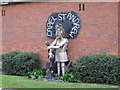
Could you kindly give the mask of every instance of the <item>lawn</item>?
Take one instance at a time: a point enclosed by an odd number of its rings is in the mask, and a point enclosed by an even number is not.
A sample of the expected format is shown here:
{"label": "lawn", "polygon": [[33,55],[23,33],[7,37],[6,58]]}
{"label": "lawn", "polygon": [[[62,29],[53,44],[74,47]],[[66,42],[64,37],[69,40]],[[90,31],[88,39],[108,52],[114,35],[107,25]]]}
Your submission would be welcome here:
{"label": "lawn", "polygon": [[0,79],[2,76],[2,86],[0,86],[1,87],[16,88],[118,88],[118,86],[109,85],[99,84],[95,84],[81,83],[71,83],[59,82],[47,81],[33,80],[26,78],[28,77],[23,76],[19,76],[5,75],[0,75]]}

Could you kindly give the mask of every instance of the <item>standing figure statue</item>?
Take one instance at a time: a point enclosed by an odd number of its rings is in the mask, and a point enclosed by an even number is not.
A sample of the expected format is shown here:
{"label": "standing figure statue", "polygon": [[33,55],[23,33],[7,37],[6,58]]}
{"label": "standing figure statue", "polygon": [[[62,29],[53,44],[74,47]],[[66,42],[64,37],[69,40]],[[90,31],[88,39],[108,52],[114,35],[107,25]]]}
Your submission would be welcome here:
{"label": "standing figure statue", "polygon": [[57,63],[57,68],[58,76],[59,76],[62,70],[62,75],[66,74],[65,73],[65,62],[69,61],[68,60],[67,53],[66,52],[67,48],[68,40],[67,38],[63,38],[65,33],[64,29],[61,24],[57,24],[55,27],[56,31],[56,39],[48,46],[47,47],[48,51],[49,49],[49,59],[53,58],[54,56],[52,53],[53,50],[56,50],[55,55],[55,60]]}

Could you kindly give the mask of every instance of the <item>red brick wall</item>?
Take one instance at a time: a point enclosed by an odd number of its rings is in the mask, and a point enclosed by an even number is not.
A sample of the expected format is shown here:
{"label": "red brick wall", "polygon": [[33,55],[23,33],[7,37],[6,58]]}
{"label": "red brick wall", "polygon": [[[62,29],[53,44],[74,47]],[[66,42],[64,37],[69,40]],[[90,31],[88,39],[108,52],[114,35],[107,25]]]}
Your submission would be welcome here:
{"label": "red brick wall", "polygon": [[[118,7],[118,30],[120,30],[120,2],[119,0]],[[119,49],[118,54],[120,58],[120,31],[118,31],[118,51]]]}
{"label": "red brick wall", "polygon": [[3,17],[2,22],[3,20],[2,31],[3,31],[2,35],[3,39],[2,44],[3,53],[6,53],[14,50],[29,51],[38,52],[41,56],[42,59],[41,62],[44,67],[46,61],[48,61],[47,55],[48,55],[46,48],[45,41],[47,40],[51,42],[54,39],[49,39],[46,35],[46,22],[48,18],[49,15],[54,12],[63,12],[74,11],[77,13],[81,20],[81,28],[77,38],[71,39],[69,39],[69,41],[68,48],[69,46],[68,54],[69,60],[76,61],[79,55],[91,54],[104,53],[113,54],[117,55],[118,53],[118,3],[113,2],[105,3],[101,2],[95,3],[94,2],[88,3],[84,3],[85,5],[85,11],[79,11],[79,3],[72,3],[74,2],[68,3],[59,3],[61,2],[55,3],[47,3],[41,2],[43,3],[26,3],[13,5],[9,5],[3,6],[3,9],[6,10],[6,16]]}

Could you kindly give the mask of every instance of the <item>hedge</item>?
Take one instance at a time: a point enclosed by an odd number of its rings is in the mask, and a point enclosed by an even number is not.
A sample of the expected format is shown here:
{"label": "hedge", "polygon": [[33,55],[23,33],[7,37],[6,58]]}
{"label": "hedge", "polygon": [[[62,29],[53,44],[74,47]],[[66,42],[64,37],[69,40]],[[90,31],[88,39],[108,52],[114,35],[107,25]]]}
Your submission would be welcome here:
{"label": "hedge", "polygon": [[2,60],[3,64],[2,65],[2,69],[5,74],[14,75],[27,75],[27,73],[33,71],[35,69],[40,69],[40,65],[39,61],[40,59],[39,54],[31,52],[25,52],[17,51],[13,51],[2,55]]}
{"label": "hedge", "polygon": [[69,68],[69,72],[79,72],[81,77],[81,81],[83,82],[92,83],[101,83],[114,84],[118,84],[116,85],[120,84],[120,60],[116,57],[118,56],[113,55],[103,54],[98,54],[96,55],[86,55],[80,56],[78,60],[73,64],[71,68]]}

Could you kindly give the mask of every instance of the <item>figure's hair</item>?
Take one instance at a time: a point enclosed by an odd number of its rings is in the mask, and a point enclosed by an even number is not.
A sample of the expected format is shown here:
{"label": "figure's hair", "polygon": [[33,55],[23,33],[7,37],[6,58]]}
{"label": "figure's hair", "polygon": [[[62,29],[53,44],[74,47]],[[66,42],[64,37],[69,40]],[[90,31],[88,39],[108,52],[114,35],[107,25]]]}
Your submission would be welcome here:
{"label": "figure's hair", "polygon": [[62,31],[61,35],[63,36],[61,37],[64,37],[65,31],[62,25],[63,24],[57,24],[55,27],[56,31],[57,31],[59,27],[60,31]]}

